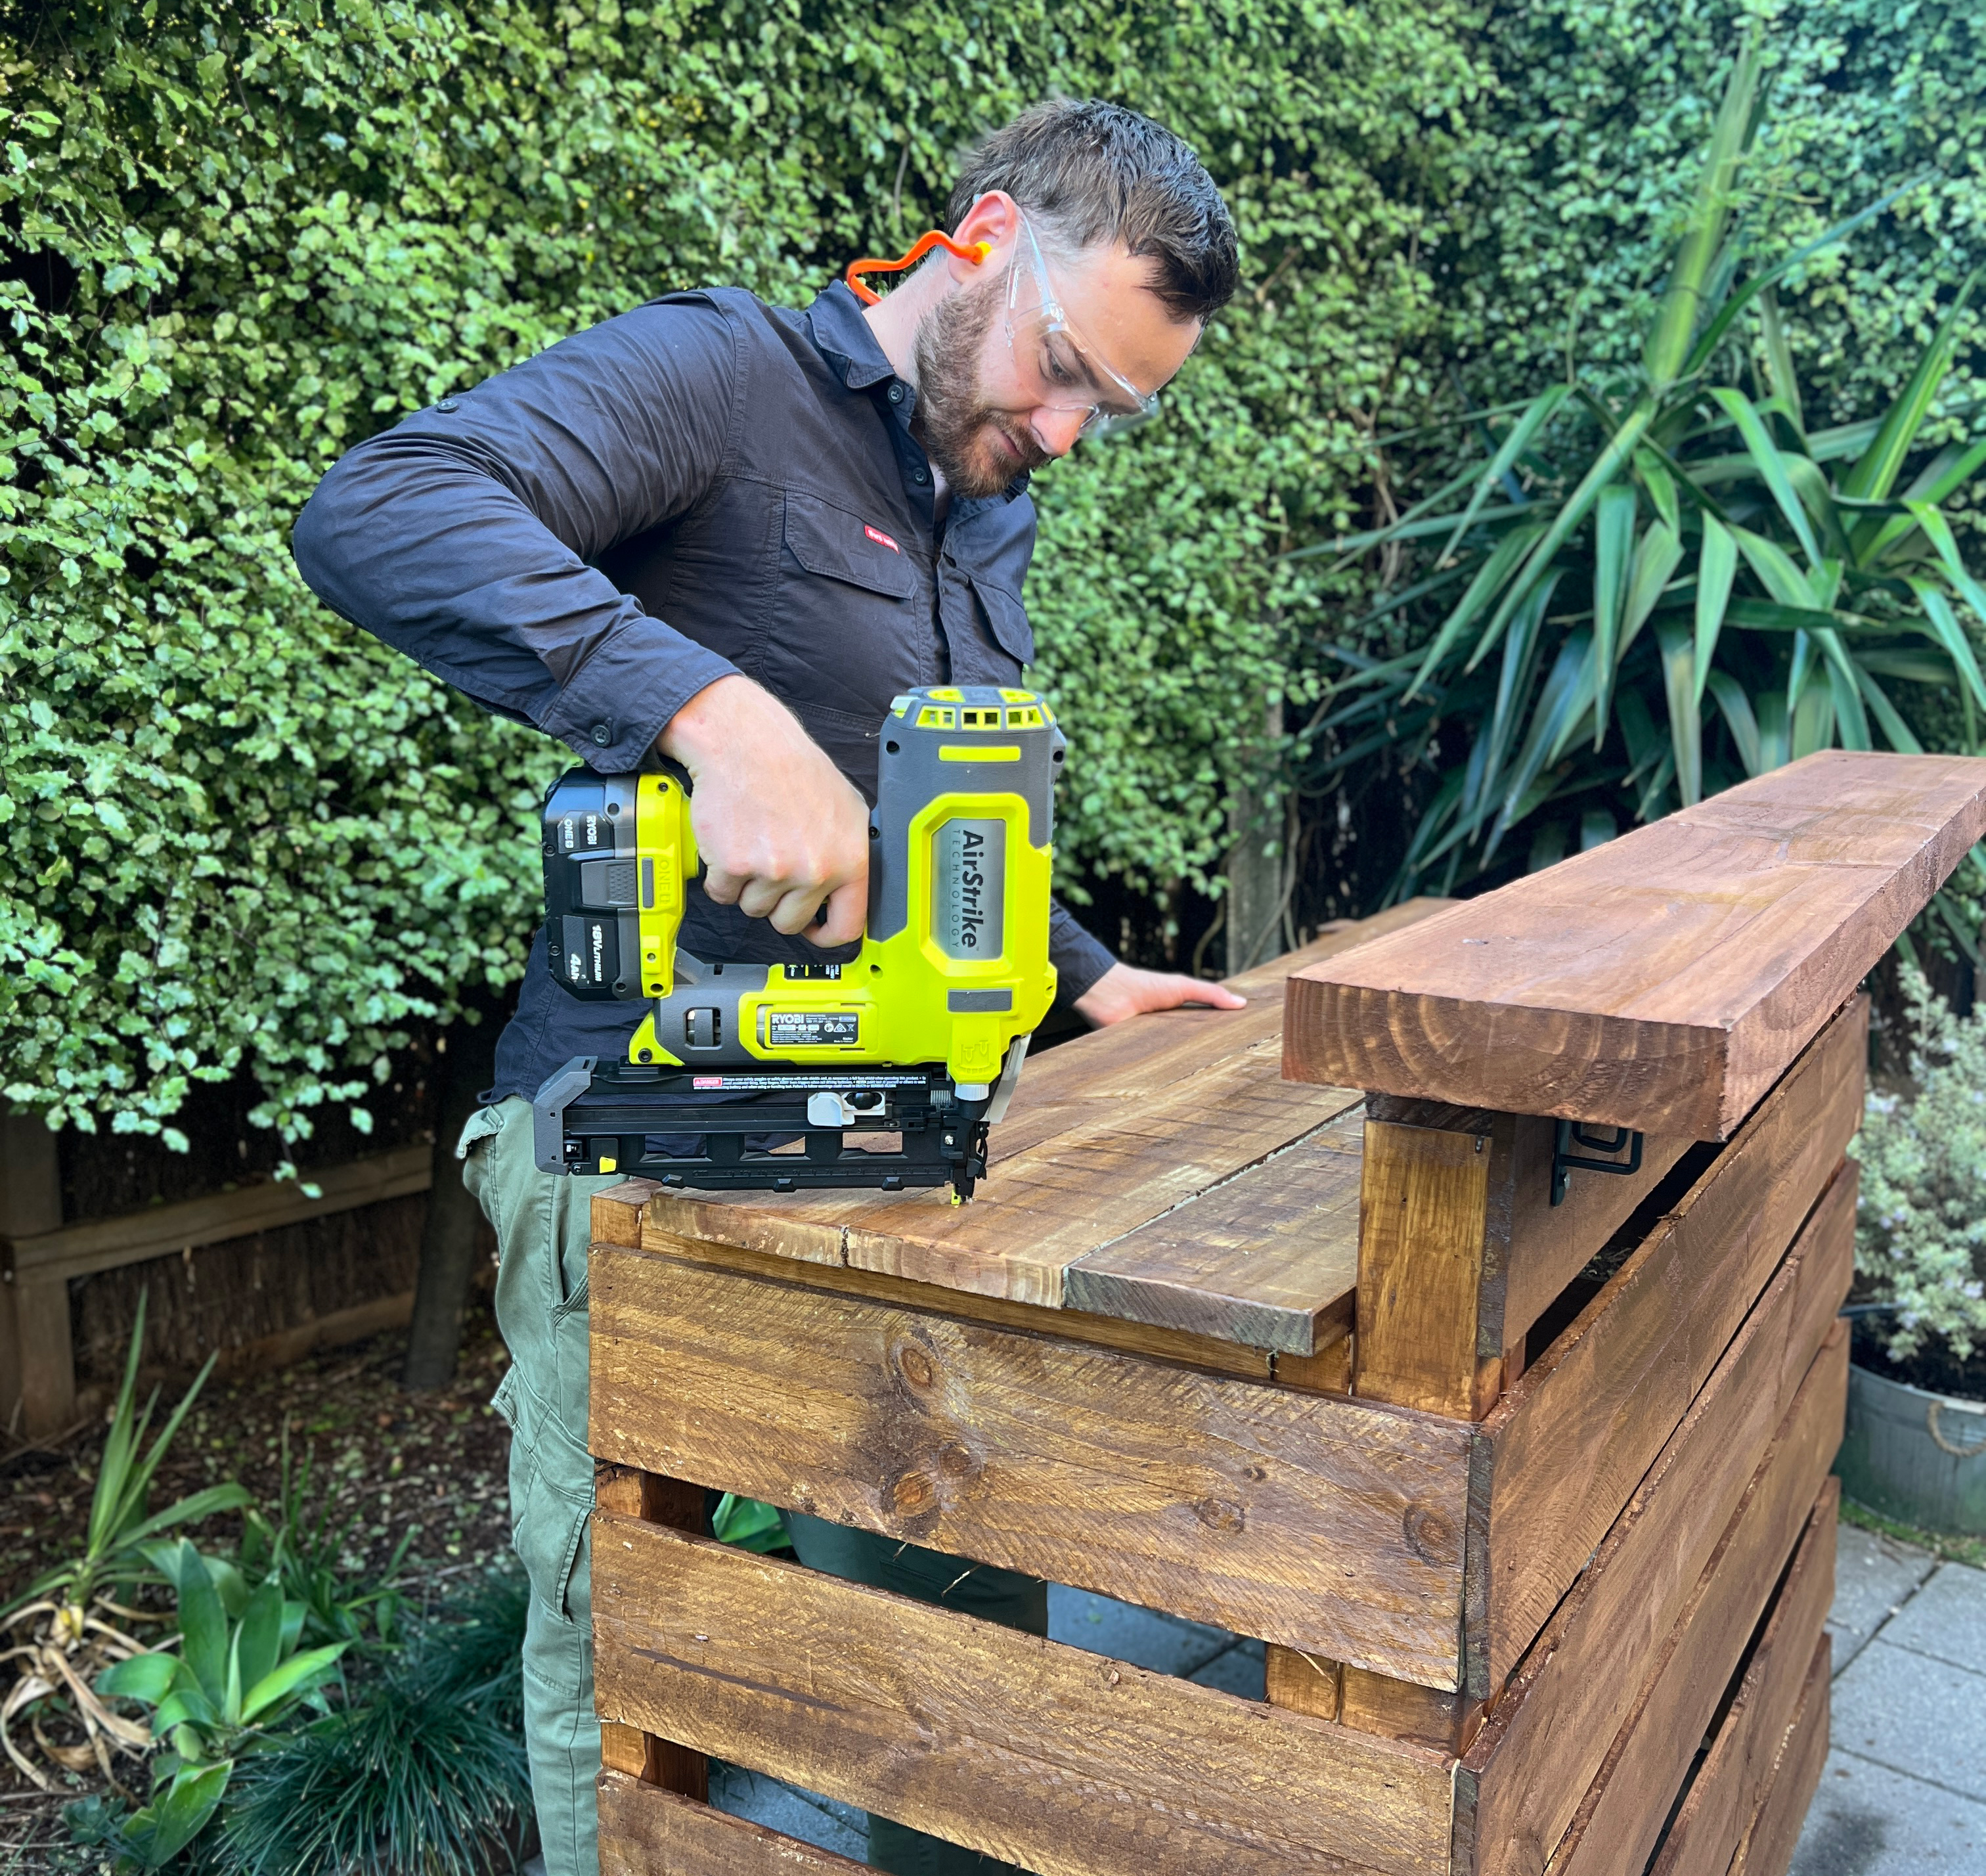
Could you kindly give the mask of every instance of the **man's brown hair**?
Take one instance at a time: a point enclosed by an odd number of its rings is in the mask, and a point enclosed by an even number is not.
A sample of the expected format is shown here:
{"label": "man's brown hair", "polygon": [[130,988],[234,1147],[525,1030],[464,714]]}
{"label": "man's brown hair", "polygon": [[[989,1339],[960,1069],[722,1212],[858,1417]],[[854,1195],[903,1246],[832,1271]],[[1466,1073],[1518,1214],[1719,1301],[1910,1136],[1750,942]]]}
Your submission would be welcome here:
{"label": "man's brown hair", "polygon": [[1187,143],[1156,123],[1125,107],[1097,100],[1058,100],[1032,107],[986,140],[968,159],[948,204],[949,225],[956,229],[981,196],[996,190],[1008,193],[1058,244],[1074,251],[1116,242],[1153,263],[1151,289],[1175,318],[1206,320],[1233,296],[1238,279],[1237,244],[1233,221],[1213,180]]}

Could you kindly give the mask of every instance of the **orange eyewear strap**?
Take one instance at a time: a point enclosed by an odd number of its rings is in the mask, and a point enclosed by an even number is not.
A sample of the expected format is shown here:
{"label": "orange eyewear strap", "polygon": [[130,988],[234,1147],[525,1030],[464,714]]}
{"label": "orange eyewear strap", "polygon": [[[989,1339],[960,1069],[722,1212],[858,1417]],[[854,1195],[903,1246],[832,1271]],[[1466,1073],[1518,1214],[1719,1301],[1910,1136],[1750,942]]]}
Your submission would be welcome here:
{"label": "orange eyewear strap", "polygon": [[844,273],[845,283],[863,305],[877,305],[881,296],[863,283],[859,276],[866,273],[899,273],[913,267],[934,248],[941,247],[954,256],[978,266],[992,252],[992,244],[983,241],[964,247],[941,231],[934,230],[921,237],[906,254],[899,259],[861,258],[850,263]]}

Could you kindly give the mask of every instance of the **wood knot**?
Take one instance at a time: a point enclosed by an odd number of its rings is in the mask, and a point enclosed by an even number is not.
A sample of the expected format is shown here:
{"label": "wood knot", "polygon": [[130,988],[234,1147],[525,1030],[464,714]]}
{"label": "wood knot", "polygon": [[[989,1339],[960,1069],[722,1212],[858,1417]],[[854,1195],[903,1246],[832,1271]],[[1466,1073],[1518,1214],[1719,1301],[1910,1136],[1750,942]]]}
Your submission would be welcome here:
{"label": "wood knot", "polygon": [[978,1463],[971,1452],[961,1443],[954,1441],[944,1447],[937,1455],[940,1468],[945,1474],[956,1480],[975,1476],[979,1470]]}
{"label": "wood knot", "polygon": [[1409,1547],[1425,1561],[1434,1564],[1445,1564],[1453,1562],[1456,1536],[1454,1524],[1445,1513],[1431,1506],[1409,1505],[1403,1515],[1403,1534]]}
{"label": "wood knot", "polygon": [[892,1514],[900,1517],[915,1517],[935,1509],[937,1503],[937,1484],[923,1470],[913,1467],[896,1475],[887,1485],[884,1495],[885,1504]]}
{"label": "wood knot", "polygon": [[900,1373],[914,1388],[927,1389],[934,1383],[937,1372],[930,1355],[919,1345],[912,1341],[900,1346],[897,1356],[897,1365]]}
{"label": "wood knot", "polygon": [[1239,1531],[1245,1527],[1245,1515],[1240,1506],[1230,1501],[1210,1497],[1200,1501],[1194,1507],[1197,1517],[1209,1529],[1222,1531]]}

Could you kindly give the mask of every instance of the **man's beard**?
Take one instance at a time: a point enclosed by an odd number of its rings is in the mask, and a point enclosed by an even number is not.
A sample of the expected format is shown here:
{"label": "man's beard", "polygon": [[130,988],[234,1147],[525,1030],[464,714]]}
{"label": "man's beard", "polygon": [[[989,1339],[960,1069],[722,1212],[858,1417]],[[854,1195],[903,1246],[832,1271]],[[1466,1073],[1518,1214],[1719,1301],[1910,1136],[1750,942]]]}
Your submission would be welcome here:
{"label": "man's beard", "polygon": [[[918,376],[916,433],[951,490],[961,498],[986,497],[1001,493],[1019,473],[1038,467],[1050,460],[1025,427],[984,400],[978,367],[985,341],[1002,299],[999,281],[948,295],[921,319],[914,345]],[[996,430],[1012,442],[1018,460],[991,433]]]}

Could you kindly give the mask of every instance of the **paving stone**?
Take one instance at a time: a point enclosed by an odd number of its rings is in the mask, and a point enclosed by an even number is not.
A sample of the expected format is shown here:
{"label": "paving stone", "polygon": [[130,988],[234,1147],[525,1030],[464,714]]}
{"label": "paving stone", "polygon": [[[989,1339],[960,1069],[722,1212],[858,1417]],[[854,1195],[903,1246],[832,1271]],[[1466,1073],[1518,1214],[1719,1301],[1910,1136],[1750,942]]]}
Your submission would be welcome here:
{"label": "paving stone", "polygon": [[1235,1637],[1226,1632],[1062,1585],[1049,1585],[1049,1635],[1053,1640],[1129,1662],[1151,1671],[1188,1676],[1230,1647]]}
{"label": "paving stone", "polygon": [[1986,1675],[1986,1571],[1947,1562],[1937,1569],[1902,1609],[1881,1631],[1882,1641]]}
{"label": "paving stone", "polygon": [[866,1859],[867,1851],[867,1818],[863,1813],[821,1795],[805,1791],[766,1776],[734,1765],[712,1763],[710,1801],[717,1808],[860,1862]]}
{"label": "paving stone", "polygon": [[1789,1876],[1978,1876],[1986,1867],[1986,1805],[1838,1750],[1830,1753],[1790,1868]]}
{"label": "paving stone", "polygon": [[1266,1696],[1266,1667],[1264,1646],[1258,1640],[1239,1640],[1191,1672],[1187,1678],[1202,1686],[1213,1687],[1240,1697],[1261,1701]]}
{"label": "paving stone", "polygon": [[1832,1739],[1837,1748],[1986,1801],[1986,1677],[1890,1644],[1884,1635],[1870,1643],[1833,1685]]}
{"label": "paving stone", "polygon": [[1838,1526],[1835,1597],[1827,1628],[1834,1638],[1833,1663],[1838,1674],[1937,1567],[1934,1554],[1845,1523]]}

